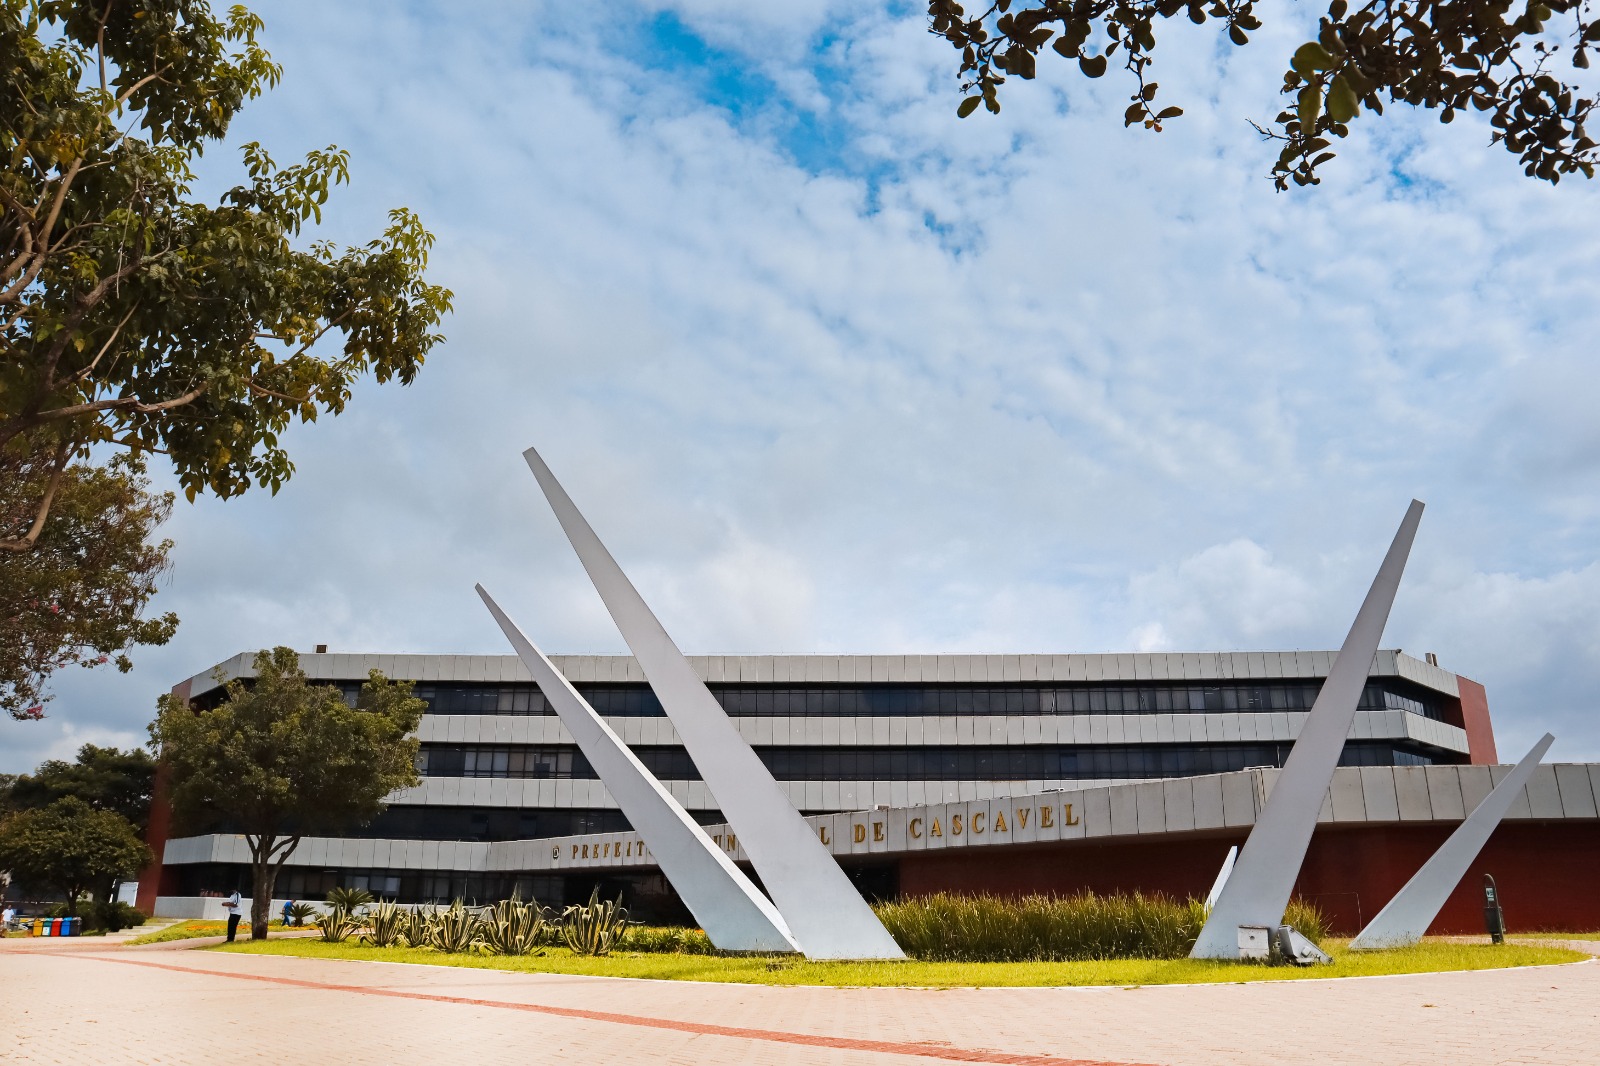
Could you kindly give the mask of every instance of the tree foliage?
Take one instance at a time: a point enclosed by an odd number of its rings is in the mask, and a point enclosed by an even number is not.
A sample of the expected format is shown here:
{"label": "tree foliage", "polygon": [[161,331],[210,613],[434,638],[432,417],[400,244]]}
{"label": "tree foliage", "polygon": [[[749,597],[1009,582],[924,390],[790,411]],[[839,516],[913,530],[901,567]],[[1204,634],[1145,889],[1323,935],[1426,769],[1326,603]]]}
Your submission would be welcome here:
{"label": "tree foliage", "polygon": [[44,808],[20,811],[0,822],[0,868],[8,871],[15,880],[25,885],[53,888],[67,895],[68,916],[75,915],[78,897],[93,891],[108,899],[114,880],[135,874],[151,861],[151,853],[125,818],[109,810],[97,810],[75,796],[64,797]]}
{"label": "tree foliage", "polygon": [[22,810],[45,808],[63,798],[77,798],[97,810],[109,811],[122,817],[142,836],[148,820],[154,785],[155,762],[148,752],[137,748],[128,750],[85,744],[80,748],[75,761],[47,760],[34,773],[16,776],[0,800],[0,809]]}
{"label": "tree foliage", "polygon": [[262,21],[240,6],[217,18],[204,0],[0,0],[0,481],[30,462],[43,488],[34,498],[33,523],[0,535],[0,551],[32,549],[53,510],[51,489],[90,448],[166,453],[188,498],[207,491],[225,498],[262,484],[276,490],[293,471],[278,438],[291,423],[342,412],[360,376],[410,383],[436,341],[452,294],[422,280],[433,238],[409,210],[395,210],[383,235],[361,247],[302,241],[307,223],[319,223],[331,187],[348,180],[349,155],[335,147],[309,153],[303,163],[280,167],[258,143],[243,146],[246,179],[211,205],[193,197],[194,166],[204,150],[222,139],[243,104],[277,82],[280,71],[257,40]]}
{"label": "tree foliage", "polygon": [[0,553],[0,705],[16,719],[37,719],[44,715],[46,681],[54,671],[73,665],[94,666],[113,661],[124,672],[133,665],[125,651],[134,644],[164,645],[176,631],[177,619],[171,613],[147,620],[142,614],[167,566],[171,542],[153,537],[172,506],[172,494],[152,494],[138,464],[121,456],[105,468],[77,463],[53,475],[42,463],[29,466],[18,480],[0,477],[0,538],[32,524],[36,494],[47,480],[55,478],[53,517],[27,553]]}
{"label": "tree foliage", "polygon": [[[1272,122],[1255,128],[1281,145],[1271,176],[1278,188],[1319,183],[1318,168],[1333,158],[1331,138],[1343,138],[1362,111],[1382,115],[1385,101],[1434,109],[1445,124],[1467,109],[1491,113],[1492,139],[1517,156],[1527,175],[1555,183],[1566,174],[1594,175],[1597,145],[1584,128],[1596,101],[1557,71],[1589,69],[1589,49],[1600,46],[1600,23],[1585,0],[1332,0],[1313,40],[1300,46],[1290,59],[1281,91],[1292,101]],[[1180,106],[1159,106],[1152,67],[1158,23],[1180,16],[1195,24],[1216,23],[1237,46],[1262,25],[1254,0],[996,0],[969,12],[956,0],[928,0],[930,31],[945,38],[960,54],[963,96],[957,114],[968,116],[982,103],[991,113],[999,111],[998,88],[1010,76],[1030,80],[1046,47],[1096,79],[1118,58],[1135,83],[1124,122],[1156,130],[1183,113]]]}
{"label": "tree foliage", "polygon": [[412,695],[410,682],[391,682],[373,670],[352,707],[337,688],[310,684],[293,650],[281,647],[257,655],[253,684],[237,679],[225,685],[225,700],[213,710],[195,710],[174,696],[164,696],[150,732],[160,760],[170,770],[169,795],[176,826],[185,833],[225,826],[244,835],[252,857],[253,881],[252,936],[264,939],[276,875],[303,835],[336,833],[371,820],[381,811],[388,793],[420,783],[414,765],[418,744],[412,736],[427,705]]}

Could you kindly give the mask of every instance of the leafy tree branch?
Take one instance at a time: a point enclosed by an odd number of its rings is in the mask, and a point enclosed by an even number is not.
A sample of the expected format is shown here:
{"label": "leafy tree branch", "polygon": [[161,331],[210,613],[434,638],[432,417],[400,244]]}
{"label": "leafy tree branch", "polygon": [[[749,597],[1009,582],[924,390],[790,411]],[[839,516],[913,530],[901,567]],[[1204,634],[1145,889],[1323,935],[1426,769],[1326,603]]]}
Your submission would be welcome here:
{"label": "leafy tree branch", "polygon": [[[1563,77],[1579,78],[1590,67],[1589,49],[1600,46],[1600,21],[1594,20],[1591,0],[1370,0],[1366,3],[1332,0],[1314,38],[1299,47],[1290,59],[1281,90],[1292,102],[1269,123],[1251,123],[1280,148],[1270,176],[1279,189],[1320,183],[1318,168],[1336,156],[1330,147],[1363,112],[1382,115],[1386,101],[1433,109],[1446,124],[1466,109],[1489,113],[1493,141],[1516,155],[1527,176],[1555,183],[1572,174],[1594,177],[1597,143],[1585,129],[1596,99]],[[1135,84],[1123,121],[1156,131],[1182,114],[1181,106],[1157,106],[1158,85],[1151,77],[1158,25],[1180,16],[1199,26],[1212,21],[1239,47],[1262,25],[1255,0],[998,0],[969,12],[958,0],[928,0],[929,29],[959,52],[962,99],[956,111],[964,118],[981,106],[999,112],[999,87],[1010,77],[1033,79],[1045,47],[1092,78],[1102,77],[1117,58]]]}

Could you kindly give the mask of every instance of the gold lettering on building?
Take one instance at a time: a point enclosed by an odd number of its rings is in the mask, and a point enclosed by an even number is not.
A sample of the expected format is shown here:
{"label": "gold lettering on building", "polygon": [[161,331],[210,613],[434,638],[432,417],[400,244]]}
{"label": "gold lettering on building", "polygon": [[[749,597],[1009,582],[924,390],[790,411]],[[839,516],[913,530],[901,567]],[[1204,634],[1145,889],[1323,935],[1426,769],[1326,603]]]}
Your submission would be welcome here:
{"label": "gold lettering on building", "polygon": [[575,859],[579,857],[579,845],[573,843],[572,848],[572,857]]}
{"label": "gold lettering on building", "polygon": [[631,857],[632,853],[632,842],[628,841],[626,844],[625,856]]}
{"label": "gold lettering on building", "polygon": [[1064,805],[1064,825],[1069,826],[1075,826],[1080,824],[1079,819],[1074,815],[1072,802]]}
{"label": "gold lettering on building", "polygon": [[950,817],[950,832],[952,836],[958,836],[962,834],[963,830],[962,822],[964,817],[959,814],[952,814]]}
{"label": "gold lettering on building", "polygon": [[1032,812],[1030,808],[1017,808],[1015,811],[1015,817],[1019,830],[1025,829],[1029,817]]}
{"label": "gold lettering on building", "polygon": [[999,833],[1008,832],[1008,826],[1002,811],[997,811],[992,828],[994,832]]}
{"label": "gold lettering on building", "polygon": [[726,846],[729,851],[736,851],[738,846],[736,835],[730,832],[727,836]]}
{"label": "gold lettering on building", "polygon": [[912,839],[922,839],[922,824],[923,820],[920,818],[911,818],[908,824],[908,828],[909,834]]}
{"label": "gold lettering on building", "polygon": [[581,845],[581,858],[588,858],[589,845],[586,843]]}
{"label": "gold lettering on building", "polygon": [[930,836],[935,837],[941,837],[944,835],[942,831],[940,822],[938,818],[933,818],[930,829]]}
{"label": "gold lettering on building", "polygon": [[983,822],[986,816],[986,812],[978,812],[971,815],[970,822],[970,827],[971,833],[975,835],[984,833],[985,829]]}
{"label": "gold lettering on building", "polygon": [[1053,806],[1044,806],[1039,808],[1039,825],[1040,829],[1053,827]]}
{"label": "gold lettering on building", "polygon": [[610,853],[611,843],[607,842],[603,845],[601,857],[609,857]]}
{"label": "gold lettering on building", "polygon": [[884,823],[876,820],[873,824],[873,842],[882,842],[885,840]]}
{"label": "gold lettering on building", "polygon": [[866,825],[859,823],[854,823],[852,831],[853,837],[853,842],[857,844],[866,842]]}
{"label": "gold lettering on building", "polygon": [[829,826],[823,825],[818,828],[820,842],[825,845],[831,844],[829,837]]}

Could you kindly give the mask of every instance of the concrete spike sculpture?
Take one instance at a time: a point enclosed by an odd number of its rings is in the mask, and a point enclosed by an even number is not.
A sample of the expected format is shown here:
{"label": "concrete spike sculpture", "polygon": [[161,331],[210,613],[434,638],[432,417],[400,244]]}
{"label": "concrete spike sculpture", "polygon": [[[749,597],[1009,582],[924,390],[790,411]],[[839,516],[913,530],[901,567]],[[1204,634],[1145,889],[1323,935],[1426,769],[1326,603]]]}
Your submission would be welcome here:
{"label": "concrete spike sculpture", "polygon": [[480,584],[477,591],[562,722],[656,860],[660,868],[715,946],[728,950],[779,952],[799,950],[779,912],[647,769],[601,717],[503,611]]}
{"label": "concrete spike sculpture", "polygon": [[534,449],[523,453],[564,531],[707,786],[730,824],[803,953],[810,958],[901,959],[903,952],[737,730]]}
{"label": "concrete spike sculpture", "polygon": [[1555,739],[1548,732],[1502,781],[1480,802],[1453,833],[1350,944],[1351,949],[1363,950],[1405,946],[1418,943],[1529,779]]}
{"label": "concrete spike sculpture", "polygon": [[1231,846],[1208,894],[1205,906],[1208,913],[1216,904],[1233,871],[1238,855],[1239,849],[1237,845]]}
{"label": "concrete spike sculpture", "polygon": [[1246,926],[1271,927],[1279,925],[1310,842],[1321,806],[1351,727],[1422,514],[1423,504],[1413,500],[1295,743],[1221,893],[1190,952],[1193,958],[1240,958],[1239,929]]}

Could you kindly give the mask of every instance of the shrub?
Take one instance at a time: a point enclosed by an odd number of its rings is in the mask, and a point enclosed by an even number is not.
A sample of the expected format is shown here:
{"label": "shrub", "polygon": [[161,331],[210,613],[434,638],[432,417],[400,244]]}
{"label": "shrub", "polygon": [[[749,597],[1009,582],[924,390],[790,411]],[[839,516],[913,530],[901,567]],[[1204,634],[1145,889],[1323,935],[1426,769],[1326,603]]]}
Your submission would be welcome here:
{"label": "shrub", "polygon": [[351,914],[357,913],[361,908],[371,905],[374,901],[374,897],[368,890],[360,888],[352,888],[336,887],[327,892],[327,901],[330,906],[341,908]]}
{"label": "shrub", "polygon": [[458,898],[448,909],[431,914],[428,918],[428,942],[434,949],[448,953],[466,953],[474,950],[481,944],[482,920],[476,912],[465,907]]}
{"label": "shrub", "polygon": [[404,917],[405,912],[393,901],[379,901],[371,907],[365,916],[368,930],[359,937],[361,941],[383,949],[394,946],[402,941],[407,924]]}
{"label": "shrub", "polygon": [[1283,923],[1292,926],[1310,940],[1320,946],[1328,935],[1327,926],[1327,917],[1322,910],[1312,903],[1296,896],[1289,902],[1284,915]]}
{"label": "shrub", "polygon": [[304,902],[296,902],[291,904],[288,912],[290,919],[290,924],[297,927],[303,927],[308,921],[317,917],[320,912],[314,905]]}
{"label": "shrub", "polygon": [[574,953],[582,955],[604,956],[617,946],[626,929],[627,911],[621,905],[621,896],[615,901],[599,901],[597,885],[587,905],[569,905],[563,913],[561,927],[564,940]]}
{"label": "shrub", "polygon": [[[113,932],[142,925],[148,920],[146,915],[133,906],[119,901],[93,901],[86,897],[80,897],[77,904],[77,913],[82,919],[82,928],[86,931],[102,931]],[[41,917],[56,918],[67,917],[67,904],[58,902],[42,911]]]}
{"label": "shrub", "polygon": [[901,947],[914,958],[938,961],[1060,961],[1118,958],[1177,958],[1188,954],[1204,921],[1204,906],[1196,901],[1179,902],[1160,895],[1098,895],[1086,892],[1066,897],[1033,895],[1015,899],[942,893],[931,896],[878,905],[875,911]]}
{"label": "shrub", "polygon": [[655,953],[676,953],[696,955],[712,955],[720,953],[702,930],[678,927],[629,926],[619,947],[631,951]]}
{"label": "shrub", "polygon": [[545,931],[549,912],[534,901],[523,903],[515,892],[512,897],[486,909],[482,916],[481,942],[486,950],[498,955],[525,955],[531,953],[539,943]]}
{"label": "shrub", "polygon": [[431,905],[424,907],[415,907],[402,914],[402,934],[407,944],[413,947],[426,947],[431,945],[431,926],[438,909]]}
{"label": "shrub", "polygon": [[322,940],[331,943],[341,943],[360,928],[360,921],[342,906],[331,906],[327,913],[318,916],[313,923],[320,931]]}
{"label": "shrub", "polygon": [[92,909],[93,924],[110,932],[141,926],[147,921],[147,916],[134,906],[121,901],[97,902]]}

